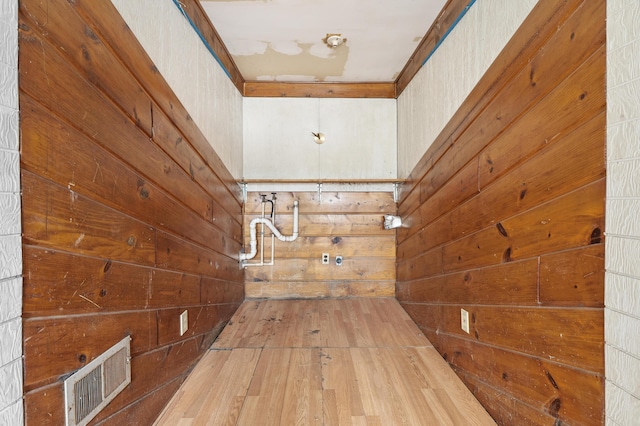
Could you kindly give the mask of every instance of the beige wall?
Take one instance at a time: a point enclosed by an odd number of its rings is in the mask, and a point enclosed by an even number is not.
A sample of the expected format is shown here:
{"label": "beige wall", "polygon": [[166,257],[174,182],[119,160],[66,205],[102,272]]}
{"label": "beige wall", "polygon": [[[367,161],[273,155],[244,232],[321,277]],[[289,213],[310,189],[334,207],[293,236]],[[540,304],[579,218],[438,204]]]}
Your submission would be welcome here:
{"label": "beige wall", "polygon": [[186,19],[185,19],[172,0],[111,0],[115,5],[168,83],[233,176],[239,180],[242,176],[242,97],[225,73],[201,41]]}
{"label": "beige wall", "polygon": [[[249,179],[396,179],[396,101],[391,99],[244,98],[244,177]],[[321,144],[315,143],[312,132],[323,132],[327,140]]]}
{"label": "beige wall", "polygon": [[537,2],[533,0],[506,1],[500,0],[485,0],[476,2],[414,78],[398,99],[398,178],[406,178],[428,148],[454,114],[522,22]]}
{"label": "beige wall", "polygon": [[607,38],[608,50],[607,95],[608,113],[607,142],[608,172],[606,227],[607,238],[606,245],[605,311],[606,371],[606,409],[607,425],[636,425],[640,416],[640,340],[638,334],[640,327],[640,225],[640,135],[640,68],[637,59],[640,55],[640,2],[626,0],[609,0],[607,4]]}

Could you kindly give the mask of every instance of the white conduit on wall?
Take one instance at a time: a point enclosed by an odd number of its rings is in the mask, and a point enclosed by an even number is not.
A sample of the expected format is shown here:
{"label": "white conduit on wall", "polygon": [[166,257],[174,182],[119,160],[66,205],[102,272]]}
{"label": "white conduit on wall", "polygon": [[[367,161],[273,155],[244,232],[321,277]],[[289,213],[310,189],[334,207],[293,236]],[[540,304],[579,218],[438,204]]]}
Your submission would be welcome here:
{"label": "white conduit on wall", "polygon": [[291,242],[297,239],[298,235],[298,201],[294,201],[293,208],[293,233],[289,236],[285,236],[276,228],[271,219],[264,217],[254,218],[250,223],[250,253],[245,253],[241,252],[239,255],[240,264],[242,267],[247,266],[251,266],[246,261],[254,258],[257,253],[257,236],[256,225],[259,223],[267,226],[278,240],[285,242]]}

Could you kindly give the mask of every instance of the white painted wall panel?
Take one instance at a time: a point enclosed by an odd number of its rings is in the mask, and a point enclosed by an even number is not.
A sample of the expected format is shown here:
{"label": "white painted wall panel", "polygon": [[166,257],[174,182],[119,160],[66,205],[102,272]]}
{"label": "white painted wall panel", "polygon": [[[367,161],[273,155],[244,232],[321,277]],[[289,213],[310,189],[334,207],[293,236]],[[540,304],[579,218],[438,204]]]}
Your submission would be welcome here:
{"label": "white painted wall panel", "polygon": [[608,272],[607,277],[607,285],[605,295],[605,303],[608,309],[612,309],[625,314],[640,318],[640,279]]}
{"label": "white painted wall panel", "polygon": [[6,235],[11,234],[19,235],[21,231],[20,208],[20,197],[16,190],[16,193],[8,194],[0,192],[0,215],[3,219],[0,223],[0,234]]}
{"label": "white painted wall panel", "polygon": [[609,161],[613,161],[628,158],[640,158],[640,143],[626,143],[630,140],[640,140],[640,119],[617,123],[615,126],[609,126],[607,129],[607,157]]}
{"label": "white painted wall panel", "polygon": [[[397,174],[396,165],[396,102],[392,99],[333,99],[289,98],[244,98],[244,175],[245,179],[364,179],[395,179]],[[312,132],[323,132],[327,138],[321,145],[314,143]]]}
{"label": "white painted wall panel", "polygon": [[0,105],[16,109],[18,108],[17,94],[18,90],[15,84],[15,65],[8,63],[0,63]]}
{"label": "white painted wall panel", "polygon": [[17,151],[19,142],[18,136],[19,132],[19,115],[18,110],[0,105],[0,150],[10,150]]}
{"label": "white painted wall panel", "polygon": [[320,99],[319,128],[329,139],[319,147],[319,177],[329,179],[341,178],[350,179],[395,179],[397,175],[397,124],[396,101],[391,99]]}
{"label": "white painted wall panel", "polygon": [[627,352],[618,349],[611,345],[607,345],[606,349],[605,358],[609,364],[608,376],[609,380],[617,384],[617,386],[636,397],[636,398],[640,398],[640,382],[634,379],[633,375],[629,375],[628,372],[633,369],[638,362],[638,357],[635,357]]}
{"label": "white painted wall panel", "polygon": [[18,151],[2,150],[0,153],[0,192],[19,192],[20,185],[19,183],[20,159]]}
{"label": "white painted wall panel", "polygon": [[607,210],[609,215],[608,222],[607,235],[612,236],[632,236],[640,238],[640,221],[632,220],[627,220],[634,216],[640,209],[640,199],[609,199],[607,202]]}
{"label": "white painted wall panel", "polygon": [[18,426],[24,424],[23,413],[23,404],[21,399],[4,409],[0,411],[0,425],[14,425]]}
{"label": "white painted wall panel", "polygon": [[325,147],[315,143],[311,132],[318,132],[319,100],[310,98],[244,98],[244,142],[244,179],[298,179],[317,178],[319,174],[319,151]]}
{"label": "white painted wall panel", "polygon": [[402,178],[407,177],[420,159],[455,113],[537,2],[536,0],[527,0],[506,2],[502,0],[482,0],[475,3],[434,54],[418,73],[398,99],[398,176]]}
{"label": "white painted wall panel", "polygon": [[238,179],[242,178],[242,96],[181,13],[172,0],[111,0],[114,4],[163,76],[221,159],[234,177]]}
{"label": "white painted wall panel", "polygon": [[24,425],[22,397],[22,369],[22,277],[20,190],[19,141],[18,86],[18,33],[17,22],[18,0],[0,0],[0,385],[0,425]]}
{"label": "white painted wall panel", "polygon": [[605,364],[606,386],[606,412],[607,424],[625,425],[636,425],[640,416],[640,296],[640,225],[640,60],[640,3],[632,0],[608,0],[607,7],[607,187],[605,274],[605,331],[606,351]]}
{"label": "white painted wall panel", "polygon": [[[22,376],[21,372],[22,366],[19,359],[14,359],[11,363],[1,366],[0,367],[0,382],[4,385],[0,387],[0,407],[8,407],[14,405],[16,401],[20,401],[22,396]],[[10,425],[14,425],[17,423],[0,423],[1,424]]]}
{"label": "white painted wall panel", "polygon": [[[606,245],[606,251],[605,264],[606,270],[612,273],[617,273],[634,277],[640,277],[640,262],[636,261],[640,258],[640,240],[632,238],[628,238],[617,236],[607,234]],[[611,220],[609,217],[607,220]]]}
{"label": "white painted wall panel", "polygon": [[618,86],[608,86],[607,94],[608,104],[608,123],[611,125],[626,121],[640,118],[640,112],[637,107],[638,99],[640,99],[640,81],[637,80],[628,82]]}
{"label": "white painted wall panel", "polygon": [[612,424],[616,426],[637,426],[640,415],[640,400],[624,390],[611,381],[607,380],[605,387],[605,402],[607,417],[607,424]]}
{"label": "white painted wall panel", "polygon": [[[608,326],[604,336],[608,345],[618,349],[636,358],[640,358],[640,339],[637,337],[640,336],[640,318],[636,318],[627,314],[618,312],[608,308],[605,311],[605,320]],[[612,376],[608,376],[609,380],[612,380]]]}
{"label": "white painted wall panel", "polygon": [[[21,358],[22,354],[22,322],[20,318],[16,317],[6,322],[0,323],[0,336],[2,336],[2,346],[0,346],[0,366],[6,366]],[[0,380],[0,383],[8,383],[8,381]]]}
{"label": "white painted wall panel", "polygon": [[21,316],[22,308],[22,279],[19,277],[4,280],[0,280],[0,287],[3,291],[0,291],[0,324],[4,323]]}
{"label": "white painted wall panel", "polygon": [[[20,276],[22,272],[22,263],[21,238],[19,234],[15,235],[0,235],[0,280],[7,278],[16,277]],[[3,222],[8,219],[2,218]]]}

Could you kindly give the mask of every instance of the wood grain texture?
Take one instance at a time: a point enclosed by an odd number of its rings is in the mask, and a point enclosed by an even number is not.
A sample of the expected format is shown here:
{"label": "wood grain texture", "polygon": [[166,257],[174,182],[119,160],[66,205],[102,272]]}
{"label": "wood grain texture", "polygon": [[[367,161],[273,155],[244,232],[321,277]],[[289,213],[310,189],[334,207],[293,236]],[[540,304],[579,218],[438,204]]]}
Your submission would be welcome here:
{"label": "wood grain texture", "polygon": [[[161,77],[110,2],[43,2],[27,0],[20,3],[19,16],[20,87],[22,151],[23,261],[25,273],[23,303],[24,380],[26,421],[27,425],[64,424],[62,380],[129,334],[132,338],[132,382],[91,424],[150,424],[180,385],[193,365],[210,345],[244,298],[244,277],[235,259],[242,243],[242,213],[238,187]],[[189,313],[189,330],[181,336],[177,318],[186,309]]]}
{"label": "wood grain texture", "polygon": [[248,81],[244,83],[243,96],[248,97],[301,97],[324,98],[396,98],[396,87],[394,83],[345,83],[317,82],[311,83],[297,82],[266,82]]}
{"label": "wood grain texture", "polygon": [[[83,78],[95,86],[106,90],[106,94],[121,107],[133,122],[150,136],[152,123],[150,99],[137,82],[132,78],[124,65],[109,50],[96,33],[92,31],[74,11],[72,4],[62,3],[56,5],[21,3],[20,8],[23,27],[28,23],[29,27],[53,44],[59,46],[67,61],[74,64]],[[59,31],[59,27],[64,27],[65,31]]]}
{"label": "wood grain texture", "polygon": [[[398,230],[396,296],[418,325],[499,424],[572,424],[599,425],[603,423],[604,367],[603,263],[605,178],[605,3],[578,0],[539,2],[535,8],[414,170],[404,187],[398,210],[411,226]],[[470,335],[460,329],[461,308],[470,315]]]}
{"label": "wood grain texture", "polygon": [[227,194],[223,197],[216,197],[224,205],[223,198],[231,197],[237,205],[228,212],[234,214],[241,206],[241,191],[232,175],[194,122],[185,108],[176,97],[168,84],[163,78],[127,25],[123,20],[111,2],[101,2],[81,1],[72,4],[74,10],[88,25],[103,43],[118,53],[119,58],[123,62],[140,86],[144,88],[148,95],[172,121],[195,151],[199,154],[214,174],[218,176],[226,189]]}
{"label": "wood grain texture", "polygon": [[286,299],[293,298],[318,298],[373,297],[393,297],[396,283],[395,280],[380,280],[370,281],[360,279],[356,280],[317,281],[311,282],[306,281],[258,282],[249,282],[245,283],[245,292],[252,298]]}
{"label": "wood grain texture", "polygon": [[546,305],[595,307],[602,308],[604,304],[604,289],[602,285],[604,278],[604,244],[595,244],[590,246],[552,254],[540,257],[540,303]]}
{"label": "wood grain texture", "polygon": [[417,328],[395,300],[377,299],[250,301],[243,303],[212,348],[197,366],[157,421],[156,425],[193,424],[255,424],[268,425],[301,424],[327,425],[350,424],[443,424],[487,425],[495,424]]}
{"label": "wood grain texture", "polygon": [[[513,36],[511,42],[507,44],[490,68],[474,88],[466,100],[446,126],[412,171],[407,179],[408,185],[404,187],[401,193],[401,198],[407,197],[417,187],[413,186],[420,181],[428,171],[438,163],[454,142],[487,106],[504,87],[510,81],[521,71],[556,32],[557,28],[582,4],[581,0],[540,2],[534,7],[530,15],[531,19],[525,19],[519,30]],[[451,168],[452,173],[456,172],[455,168]]]}
{"label": "wood grain texture", "polygon": [[[344,213],[361,215],[366,214],[378,214],[395,213],[396,206],[391,193],[383,192],[324,192],[320,195],[316,192],[285,192],[277,193],[277,212],[281,214],[285,212],[292,213],[293,201],[298,201],[300,206],[300,213],[307,214]],[[245,214],[261,214],[260,193],[252,192],[247,195],[247,201],[245,207]]]}
{"label": "wood grain texture", "polygon": [[[604,114],[598,115],[557,144],[553,144],[528,161],[512,169],[511,173],[487,187],[477,196],[447,212],[441,217],[421,228],[415,227],[399,230],[398,235],[398,254],[419,246],[430,248],[451,240],[458,236],[470,234],[482,227],[496,224],[503,220],[506,216],[525,211],[552,199],[557,196],[604,176],[604,160],[601,149],[601,144],[604,137]],[[555,159],[569,157],[574,160],[568,165]],[[450,225],[456,223],[455,228]]]}
{"label": "wood grain texture", "polygon": [[425,278],[428,274],[423,274],[419,279],[410,281],[400,277],[396,295],[399,301],[404,301],[440,303],[484,304],[497,303],[511,305],[538,305],[538,259],[529,259],[523,261],[485,267],[483,268]]}
{"label": "wood grain texture", "polygon": [[151,266],[155,260],[155,230],[141,222],[119,212],[107,208],[66,188],[55,185],[24,170],[22,174],[23,196],[23,235],[24,241],[34,245],[61,249],[82,254],[99,256]]}
{"label": "wood grain texture", "polygon": [[[27,25],[20,25],[20,60],[26,64],[20,70],[20,90],[38,101],[46,110],[55,111],[88,136],[120,158],[125,159],[130,166],[145,171],[144,175],[157,184],[176,196],[197,213],[206,218],[211,217],[211,204],[205,192],[194,183],[190,176],[174,164],[171,158],[161,150],[133,123],[103,95],[92,85],[79,75],[72,64],[67,63],[57,50],[36,37]],[[78,99],[83,99],[82,108],[78,108]],[[132,149],[133,145],[139,149]]]}
{"label": "wood grain texture", "polygon": [[[241,230],[240,224],[211,200],[206,208],[209,221],[202,221],[200,232],[194,232],[190,224],[201,220],[198,214],[174,199],[169,193],[150,181],[142,174],[116,158],[106,150],[67,124],[47,114],[46,110],[25,95],[21,99],[23,131],[23,139],[30,141],[23,148],[23,168],[43,176],[82,195],[88,195],[115,209],[120,210],[134,217],[140,218],[158,228],[169,230],[189,239],[213,249],[222,250],[220,242],[226,232],[230,233],[229,237],[239,239]],[[65,144],[56,143],[60,140],[66,140]],[[195,200],[192,205],[201,204]],[[212,213],[214,203],[216,212]],[[194,195],[202,196],[201,192]]]}
{"label": "wood grain texture", "polygon": [[[299,201],[299,237],[293,242],[274,241],[274,266],[248,266],[245,273],[245,289],[247,297],[256,298],[268,297],[283,298],[301,297],[305,298],[363,296],[391,296],[396,275],[395,266],[395,232],[382,229],[383,214],[395,214],[396,208],[391,193],[334,192],[322,193],[322,198],[316,193],[301,192],[297,193],[277,193],[275,226],[285,235],[289,235],[293,229],[292,206],[294,201]],[[250,221],[260,216],[261,208],[260,194],[251,192],[245,207],[244,231],[245,249],[249,246]],[[264,249],[258,248],[258,253],[252,262],[259,261],[262,252],[266,263],[271,261],[271,231],[265,227]],[[325,265],[321,262],[323,253],[329,253],[330,263]],[[336,256],[343,256],[342,266],[335,265]],[[256,230],[259,235],[262,231],[262,227],[258,223]],[[267,215],[270,211],[270,204],[266,209]]]}

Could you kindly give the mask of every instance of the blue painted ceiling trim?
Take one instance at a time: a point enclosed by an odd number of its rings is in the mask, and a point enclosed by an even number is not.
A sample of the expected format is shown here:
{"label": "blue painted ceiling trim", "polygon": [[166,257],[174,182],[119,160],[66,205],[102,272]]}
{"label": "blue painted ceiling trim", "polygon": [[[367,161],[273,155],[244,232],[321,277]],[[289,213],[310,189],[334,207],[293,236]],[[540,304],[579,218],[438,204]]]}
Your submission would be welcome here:
{"label": "blue painted ceiling trim", "polygon": [[231,75],[226,68],[214,51],[203,35],[192,20],[184,10],[179,0],[173,0],[173,2],[190,24],[205,46],[220,66],[227,76],[231,79]]}
{"label": "blue painted ceiling trim", "polygon": [[423,62],[422,65],[423,67],[426,63],[440,46],[465,15],[467,12],[476,1],[477,0],[471,0],[469,3],[462,11],[445,33],[435,46]]}

